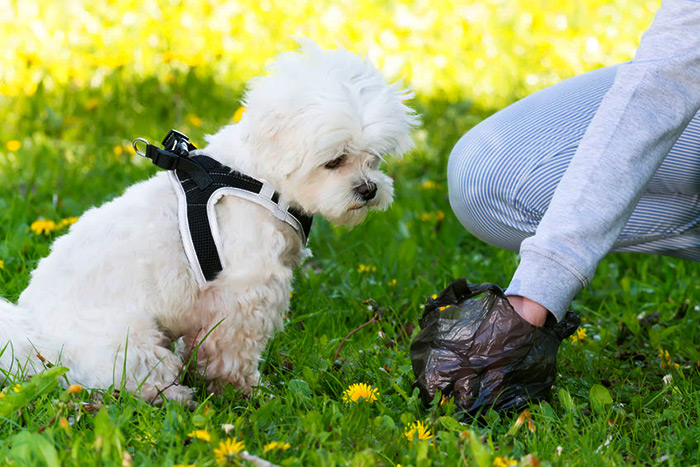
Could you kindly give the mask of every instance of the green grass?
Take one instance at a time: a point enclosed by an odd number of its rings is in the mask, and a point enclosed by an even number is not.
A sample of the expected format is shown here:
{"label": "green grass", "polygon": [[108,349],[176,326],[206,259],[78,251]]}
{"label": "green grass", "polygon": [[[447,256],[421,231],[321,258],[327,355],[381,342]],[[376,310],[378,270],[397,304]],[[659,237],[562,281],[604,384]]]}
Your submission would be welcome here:
{"label": "green grass", "polygon": [[[486,423],[458,424],[453,404],[424,407],[413,388],[408,346],[426,297],[442,289],[453,278],[466,277],[472,282],[491,281],[505,286],[517,263],[517,255],[487,246],[467,233],[451,213],[447,197],[445,167],[451,147],[464,132],[493,111],[466,102],[415,101],[425,125],[416,135],[417,149],[402,161],[391,161],[387,170],[396,179],[396,200],[389,212],[376,214],[354,230],[337,229],[317,219],[309,241],[315,255],[296,272],[294,295],[285,329],[272,339],[263,357],[261,386],[249,400],[232,390],[217,398],[198,391],[198,408],[191,412],[174,402],[155,408],[126,393],[85,391],[72,395],[56,383],[62,379],[59,368],[26,382],[19,373],[9,379],[0,408],[0,463],[46,465],[119,465],[130,458],[133,465],[214,464],[217,442],[234,435],[245,441],[247,451],[281,465],[489,465],[497,457],[555,465],[694,464],[699,460],[700,378],[697,367],[700,356],[698,265],[669,258],[634,255],[612,255],[603,261],[591,286],[578,296],[572,307],[582,316],[587,338],[580,342],[565,341],[559,353],[560,374],[549,402],[530,406],[532,427],[515,425],[518,414],[486,413]],[[117,71],[98,89],[71,89],[0,101],[4,121],[0,133],[0,256],[0,295],[15,301],[40,258],[48,254],[53,237],[39,236],[28,230],[37,218],[57,220],[79,214],[120,194],[128,185],[151,175],[157,170],[131,153],[114,151],[139,136],[157,141],[171,126],[186,131],[196,142],[230,121],[242,89],[221,87],[205,74],[195,71],[135,82]],[[378,388],[379,398],[375,404],[343,404],[342,393],[350,384],[363,382]],[[403,428],[417,420],[427,423],[435,437],[429,442],[408,442]],[[272,440],[290,443],[289,450],[263,453],[263,446]],[[658,349],[665,348],[679,369],[663,369]],[[19,139],[23,146],[11,156],[4,142]],[[195,430],[208,430],[210,442],[188,437]],[[344,337],[376,315],[381,317],[344,341]],[[202,127],[192,127],[190,113],[202,118]],[[668,373],[674,377],[670,386],[661,380]],[[234,427],[229,436],[221,428],[225,423]],[[433,189],[422,186],[428,180],[437,184]],[[375,267],[360,273],[360,265]]]}

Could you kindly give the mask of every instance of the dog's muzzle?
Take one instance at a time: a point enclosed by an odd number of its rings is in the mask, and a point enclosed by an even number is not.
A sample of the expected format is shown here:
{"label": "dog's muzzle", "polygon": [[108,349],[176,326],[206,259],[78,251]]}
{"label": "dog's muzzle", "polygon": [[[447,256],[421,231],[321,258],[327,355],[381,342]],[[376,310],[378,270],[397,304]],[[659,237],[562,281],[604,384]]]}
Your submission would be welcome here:
{"label": "dog's muzzle", "polygon": [[357,196],[364,201],[369,201],[375,198],[377,191],[377,184],[369,180],[365,180],[361,185],[357,186],[354,190]]}

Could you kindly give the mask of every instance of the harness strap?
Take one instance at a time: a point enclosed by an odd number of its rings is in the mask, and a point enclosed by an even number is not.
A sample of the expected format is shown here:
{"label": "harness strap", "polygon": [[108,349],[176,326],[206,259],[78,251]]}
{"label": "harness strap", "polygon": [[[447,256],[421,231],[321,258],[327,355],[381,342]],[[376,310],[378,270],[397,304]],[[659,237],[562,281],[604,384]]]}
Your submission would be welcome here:
{"label": "harness strap", "polygon": [[207,174],[206,170],[197,163],[191,158],[161,149],[148,143],[146,150],[145,157],[150,158],[154,165],[166,170],[180,170],[189,174],[200,189],[206,189],[212,182],[211,177]]}
{"label": "harness strap", "polygon": [[171,171],[170,176],[180,200],[179,214],[180,222],[180,229],[188,258],[201,283],[213,280],[222,269],[222,259],[219,254],[221,242],[214,207],[222,196],[231,195],[247,199],[268,209],[280,220],[292,226],[300,236],[304,245],[306,245],[313,218],[281,203],[279,194],[271,186],[256,179],[231,169],[206,155],[190,156],[200,166],[206,170],[212,181],[206,188],[200,190],[189,173],[182,170]]}
{"label": "harness strap", "polygon": [[169,171],[169,176],[178,198],[178,215],[182,240],[188,260],[200,285],[215,279],[217,275],[224,267],[221,255],[221,241],[215,211],[215,205],[222,196],[231,195],[247,199],[270,210],[275,217],[293,227],[301,237],[302,244],[306,245],[313,218],[296,209],[290,207],[280,201],[280,194],[268,184],[242,173],[235,171],[208,156],[200,154],[190,156],[190,152],[196,149],[189,141],[186,136],[172,130],[163,142],[166,149],[160,149],[146,142],[147,146],[145,153],[139,152],[134,142],[136,152],[152,160],[155,165]]}

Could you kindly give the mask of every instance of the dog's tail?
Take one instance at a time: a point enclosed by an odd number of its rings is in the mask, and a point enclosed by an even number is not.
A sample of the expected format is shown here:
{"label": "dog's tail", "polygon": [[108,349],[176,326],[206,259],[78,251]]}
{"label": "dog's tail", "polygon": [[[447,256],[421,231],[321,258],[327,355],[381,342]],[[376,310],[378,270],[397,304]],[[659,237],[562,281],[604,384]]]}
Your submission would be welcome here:
{"label": "dog's tail", "polygon": [[[18,366],[27,361],[32,352],[32,348],[29,338],[29,324],[25,313],[17,306],[1,298],[0,299],[0,370],[11,373],[14,373]],[[0,373],[0,381],[4,380],[2,372]]]}

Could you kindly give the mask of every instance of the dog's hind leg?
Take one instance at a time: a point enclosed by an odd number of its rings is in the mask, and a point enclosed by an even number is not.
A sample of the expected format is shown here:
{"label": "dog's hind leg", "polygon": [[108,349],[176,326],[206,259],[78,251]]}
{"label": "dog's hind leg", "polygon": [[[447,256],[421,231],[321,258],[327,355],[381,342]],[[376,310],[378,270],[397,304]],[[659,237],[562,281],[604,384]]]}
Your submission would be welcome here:
{"label": "dog's hind leg", "polygon": [[[162,403],[165,399],[186,402],[192,400],[192,389],[179,383],[184,364],[178,355],[165,346],[168,341],[156,327],[147,323],[139,323],[138,332],[120,333],[116,332],[112,335],[95,336],[88,342],[65,344],[61,350],[60,363],[71,369],[67,375],[70,380],[82,384],[87,387],[124,389],[151,403]],[[115,338],[116,335],[124,335],[124,338]]]}
{"label": "dog's hind leg", "polygon": [[[20,308],[1,298],[0,299],[0,368],[10,373],[15,373],[21,370],[23,363],[33,354],[29,337],[29,331],[31,327],[27,318],[27,311]],[[0,382],[2,382],[3,376],[0,372]]]}
{"label": "dog's hind leg", "polygon": [[135,394],[146,401],[151,403],[160,404],[167,400],[173,400],[181,402],[191,402],[193,394],[192,389],[180,383],[184,365],[181,359],[173,352],[161,346],[153,346],[127,349],[126,362],[125,389]]}

